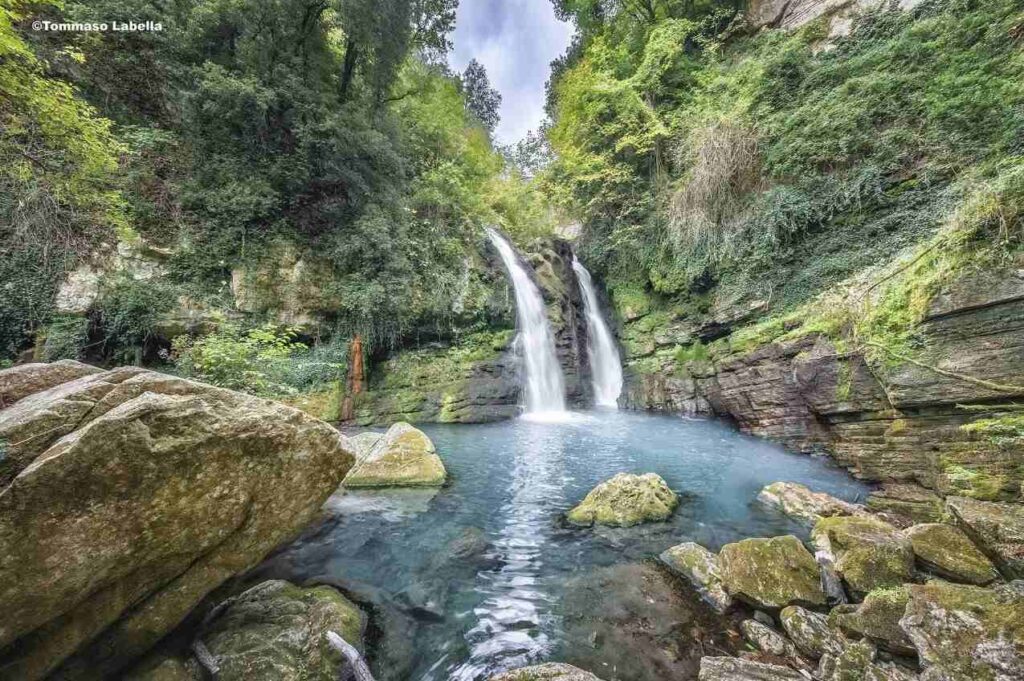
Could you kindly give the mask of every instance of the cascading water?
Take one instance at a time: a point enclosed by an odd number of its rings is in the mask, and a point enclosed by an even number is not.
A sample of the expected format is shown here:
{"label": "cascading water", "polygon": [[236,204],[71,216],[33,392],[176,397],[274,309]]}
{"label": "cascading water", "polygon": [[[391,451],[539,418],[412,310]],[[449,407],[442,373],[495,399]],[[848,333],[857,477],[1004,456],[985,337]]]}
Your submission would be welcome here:
{"label": "cascading water", "polygon": [[560,413],[565,411],[564,385],[561,369],[557,359],[553,337],[547,317],[543,300],[538,289],[522,266],[513,248],[496,230],[488,228],[487,233],[498,252],[510,276],[516,301],[516,309],[520,340],[525,364],[525,405],[527,414]]}
{"label": "cascading water", "polygon": [[602,316],[590,274],[574,255],[572,265],[577,277],[582,292],[588,335],[587,348],[592,374],[592,379],[596,405],[608,407],[617,407],[617,401],[623,387],[623,379],[620,355],[608,326]]}

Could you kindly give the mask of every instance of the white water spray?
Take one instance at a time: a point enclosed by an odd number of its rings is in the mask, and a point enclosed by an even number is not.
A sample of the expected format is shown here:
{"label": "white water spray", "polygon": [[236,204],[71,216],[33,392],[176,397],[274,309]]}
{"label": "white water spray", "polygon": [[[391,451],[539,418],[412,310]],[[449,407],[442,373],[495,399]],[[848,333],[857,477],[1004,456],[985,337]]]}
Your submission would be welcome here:
{"label": "white water spray", "polygon": [[487,233],[498,252],[510,276],[516,301],[516,309],[520,340],[525,364],[525,404],[527,414],[547,414],[565,412],[564,386],[561,369],[556,356],[554,342],[541,294],[521,264],[512,246],[495,230],[488,228]]}
{"label": "white water spray", "polygon": [[592,374],[592,379],[596,405],[615,408],[623,385],[621,361],[618,350],[608,327],[602,316],[590,274],[574,255],[572,264],[582,291],[588,335],[587,348]]}

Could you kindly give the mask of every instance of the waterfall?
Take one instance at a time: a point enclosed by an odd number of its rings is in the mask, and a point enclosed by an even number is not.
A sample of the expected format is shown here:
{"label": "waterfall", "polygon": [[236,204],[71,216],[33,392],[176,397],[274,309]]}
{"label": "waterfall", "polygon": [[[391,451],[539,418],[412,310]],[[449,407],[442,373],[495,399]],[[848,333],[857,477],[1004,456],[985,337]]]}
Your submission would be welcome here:
{"label": "waterfall", "polygon": [[591,368],[595,401],[598,406],[616,407],[618,398],[622,390],[623,380],[620,356],[614,340],[601,312],[590,274],[574,255],[572,264],[582,291],[585,315],[587,324],[587,350]]}
{"label": "waterfall", "polygon": [[496,230],[488,228],[487,233],[498,252],[509,274],[514,290],[519,336],[525,364],[525,404],[527,413],[565,412],[565,402],[562,372],[556,356],[553,336],[547,317],[544,303],[539,291],[521,264],[513,248]]}

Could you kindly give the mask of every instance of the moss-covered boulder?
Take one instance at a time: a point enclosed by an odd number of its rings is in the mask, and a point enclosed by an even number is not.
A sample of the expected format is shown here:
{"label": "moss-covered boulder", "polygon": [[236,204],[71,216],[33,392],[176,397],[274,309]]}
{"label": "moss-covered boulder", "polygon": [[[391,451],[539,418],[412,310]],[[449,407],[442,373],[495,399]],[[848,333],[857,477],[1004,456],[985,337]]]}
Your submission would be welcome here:
{"label": "moss-covered boulder", "polygon": [[1024,579],[1024,504],[988,502],[962,497],[949,497],[947,501],[947,510],[953,517],[956,523],[994,562],[1008,579]]}
{"label": "moss-covered boulder", "polygon": [[431,441],[425,434],[408,423],[401,422],[392,425],[384,435],[376,439],[369,437],[358,445],[361,449],[368,444],[366,453],[359,457],[343,483],[346,488],[362,488],[408,486],[438,486],[444,484],[446,477],[446,470]]}
{"label": "moss-covered boulder", "polygon": [[513,670],[490,677],[489,681],[601,681],[599,678],[590,673],[567,664],[555,663],[547,663]]}
{"label": "moss-covered boulder", "polygon": [[955,527],[945,524],[930,523],[912,526],[906,532],[920,568],[936,575],[953,581],[979,585],[985,585],[992,582],[999,576],[993,564],[970,540],[965,533]]}
{"label": "moss-covered boulder", "polygon": [[1024,583],[1016,582],[992,589],[935,581],[927,585],[909,585],[910,599],[900,625],[911,639],[930,678],[963,681],[999,681],[1024,678]]}
{"label": "moss-covered boulder", "polygon": [[720,574],[726,590],[730,595],[758,607],[775,610],[794,604],[821,606],[825,604],[825,595],[821,587],[818,567],[813,557],[796,536],[788,535],[779,537],[748,539],[722,547],[718,561]]}
{"label": "moss-covered boulder", "polygon": [[893,526],[879,519],[867,516],[822,518],[812,530],[812,539],[819,550],[835,556],[835,568],[854,597],[860,597],[878,588],[897,587],[914,579],[914,555],[909,541]]}
{"label": "moss-covered boulder", "polygon": [[788,516],[811,526],[823,517],[857,515],[866,512],[863,506],[844,501],[825,493],[815,492],[802,484],[790,482],[775,482],[763,488],[757,497],[758,501],[767,507],[775,509]]}
{"label": "moss-covered boulder", "polygon": [[699,681],[804,681],[805,677],[794,669],[786,667],[731,657],[713,657],[709,656],[702,658],[699,675]]}
{"label": "moss-covered boulder", "polygon": [[211,591],[232,576],[256,566],[270,551],[314,519],[354,460],[334,428],[285,405],[153,372],[117,370],[84,377],[24,398],[0,413],[4,428],[31,430],[41,422],[53,422],[55,409],[78,418],[52,432],[42,432],[11,461],[16,477],[0,488],[0,646],[9,645],[2,676],[30,680],[52,674],[68,679],[111,677],[169,632]]}
{"label": "moss-covered boulder", "polygon": [[158,654],[150,656],[129,673],[125,675],[123,681],[204,681],[204,673],[200,664],[193,658],[187,660],[167,655]]}
{"label": "moss-covered boulder", "polygon": [[337,681],[349,663],[344,656],[330,645],[326,633],[333,631],[362,653],[365,617],[358,607],[330,586],[301,588],[285,581],[275,580],[258,584],[232,600],[201,632],[201,639],[210,651],[220,670],[217,678],[221,681]]}
{"label": "moss-covered boulder", "polygon": [[867,638],[879,646],[894,653],[904,655],[912,655],[915,651],[912,643],[900,626],[899,622],[904,615],[909,598],[909,592],[903,587],[879,589],[868,594],[863,602],[850,612],[837,614],[835,619],[839,627],[846,633],[856,638]]}
{"label": "moss-covered boulder", "polygon": [[748,619],[741,622],[740,629],[745,639],[758,650],[769,655],[785,658],[797,656],[794,645],[781,633],[774,628],[756,619]]}
{"label": "moss-covered boulder", "polygon": [[704,547],[692,542],[687,542],[668,549],[660,554],[659,559],[674,573],[687,580],[718,613],[725,613],[732,605],[733,601],[724,588],[718,566],[718,560],[716,555]]}
{"label": "moss-covered boulder", "polygon": [[783,609],[780,614],[780,620],[784,630],[799,650],[805,655],[813,659],[818,659],[827,654],[839,655],[847,643],[843,635],[830,625],[825,615],[811,611],[799,606],[790,606]]}
{"label": "moss-covered boulder", "polygon": [[601,483],[588,493],[582,502],[568,512],[567,520],[574,525],[587,526],[595,524],[612,526],[627,527],[646,522],[666,520],[678,505],[678,497],[661,477],[653,473],[638,475],[621,473]]}

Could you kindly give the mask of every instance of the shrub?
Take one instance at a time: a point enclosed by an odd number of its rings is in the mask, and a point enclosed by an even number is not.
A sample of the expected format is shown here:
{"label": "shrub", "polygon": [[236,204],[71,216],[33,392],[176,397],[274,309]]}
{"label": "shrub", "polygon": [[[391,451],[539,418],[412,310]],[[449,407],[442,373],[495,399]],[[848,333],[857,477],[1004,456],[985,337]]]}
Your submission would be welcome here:
{"label": "shrub", "polygon": [[268,397],[292,395],[300,391],[309,392],[345,377],[347,352],[344,345],[337,343],[310,348],[305,344],[297,341],[298,328],[271,324],[245,329],[235,324],[223,324],[216,332],[198,339],[182,336],[172,342],[172,357],[181,374],[219,386]]}

